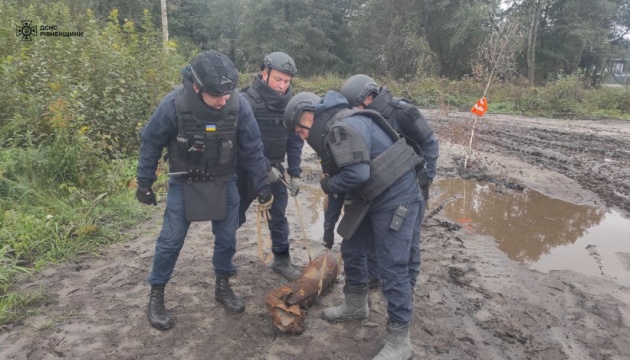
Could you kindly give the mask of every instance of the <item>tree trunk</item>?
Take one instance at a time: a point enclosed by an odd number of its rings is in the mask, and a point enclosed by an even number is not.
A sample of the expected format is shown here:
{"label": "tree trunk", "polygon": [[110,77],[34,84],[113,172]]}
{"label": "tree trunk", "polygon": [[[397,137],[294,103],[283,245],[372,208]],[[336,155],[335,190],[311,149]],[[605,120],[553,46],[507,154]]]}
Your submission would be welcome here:
{"label": "tree trunk", "polygon": [[528,81],[531,86],[533,86],[535,81],[535,64],[536,42],[540,17],[541,9],[541,0],[533,0],[534,6],[534,11],[532,12],[532,16],[529,28],[528,36],[527,53],[527,69]]}
{"label": "tree trunk", "polygon": [[161,0],[161,16],[162,20],[163,40],[163,44],[164,48],[167,48],[168,38],[169,38],[168,29],[167,13],[166,0]]}

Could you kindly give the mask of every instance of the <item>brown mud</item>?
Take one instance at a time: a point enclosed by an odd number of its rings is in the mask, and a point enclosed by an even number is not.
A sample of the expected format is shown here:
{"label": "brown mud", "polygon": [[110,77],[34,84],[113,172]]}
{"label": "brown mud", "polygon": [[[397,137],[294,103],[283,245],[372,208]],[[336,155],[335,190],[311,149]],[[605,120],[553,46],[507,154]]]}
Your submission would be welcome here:
{"label": "brown mud", "polygon": [[[103,249],[99,256],[81,257],[70,263],[52,266],[19,284],[25,292],[44,287],[52,301],[23,323],[11,325],[0,334],[0,359],[370,359],[381,349],[385,335],[386,301],[377,290],[370,294],[370,315],[367,321],[330,324],[319,317],[323,308],[340,302],[343,277],[308,309],[304,331],[300,336],[275,333],[264,302],[266,293],[286,282],[258,259],[255,217],[251,208],[248,222],[238,232],[236,263],[240,272],[232,281],[236,293],[244,297],[247,309],[243,314],[228,314],[214,299],[214,277],[211,267],[213,239],[210,223],[193,223],[173,277],[166,290],[166,305],[177,325],[164,333],[150,327],[145,314],[149,288],[146,281],[153,254],[154,242],[161,225],[161,213],[156,212],[153,219],[130,232],[130,240]],[[630,289],[605,278],[588,276],[569,271],[536,272],[523,267],[498,249],[493,238],[464,231],[460,225],[444,216],[439,203],[434,202],[424,222],[421,275],[415,291],[415,314],[411,330],[414,358],[443,359],[630,359]],[[630,211],[630,122],[578,120],[572,121],[488,115],[478,124],[467,169],[463,168],[465,152],[472,119],[469,114],[423,111],[432,122],[442,144],[437,179],[461,177],[492,182],[511,192],[529,188],[564,201],[607,209],[616,209],[627,216]],[[306,182],[298,197],[309,243],[304,245],[295,202],[290,198],[288,209],[294,262],[303,268],[308,262],[307,249],[315,256],[324,250],[321,241],[322,215],[317,166],[313,152],[305,148]],[[630,254],[618,253],[626,263],[630,275]],[[339,251],[339,238],[332,251]],[[434,200],[441,190],[436,185]]]}

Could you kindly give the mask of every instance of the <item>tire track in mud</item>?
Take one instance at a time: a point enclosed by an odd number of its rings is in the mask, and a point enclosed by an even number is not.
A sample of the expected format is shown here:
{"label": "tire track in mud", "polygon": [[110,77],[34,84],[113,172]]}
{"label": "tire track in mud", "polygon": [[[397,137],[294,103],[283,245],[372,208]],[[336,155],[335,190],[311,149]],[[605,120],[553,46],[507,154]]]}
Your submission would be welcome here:
{"label": "tire track in mud", "polygon": [[447,219],[439,214],[425,223],[428,236],[423,243],[423,264],[423,268],[421,284],[415,291],[414,337],[413,341],[415,354],[426,355],[430,358],[492,359],[609,359],[627,351],[628,347],[623,341],[629,333],[628,324],[630,313],[627,303],[630,289],[611,285],[596,278],[587,277],[568,271],[560,271],[544,274],[518,266],[496,247],[492,238],[479,235],[465,235],[455,226],[449,226]]}
{"label": "tire track in mud", "polygon": [[[583,187],[597,194],[610,207],[616,207],[630,213],[630,123],[622,121],[551,120],[511,116],[491,115],[486,120],[491,126],[477,126],[474,141],[474,148],[481,151],[505,153],[533,165],[537,165],[549,170],[555,171],[575,180]],[[433,123],[437,132],[452,141],[462,143],[462,134],[467,132],[460,130],[457,140],[451,135],[449,129],[455,126],[466,127],[469,135],[472,123],[467,115],[462,113],[446,118],[438,116],[439,120]]]}
{"label": "tire track in mud", "polygon": [[[423,294],[420,301],[416,301],[416,321],[426,353],[440,357],[447,354],[451,358],[474,359],[478,358],[493,359],[568,359],[566,348],[572,349],[574,355],[583,355],[589,352],[569,340],[551,335],[555,328],[562,325],[561,320],[544,307],[550,304],[536,304],[536,295],[541,289],[533,289],[524,293],[522,289],[531,288],[531,284],[526,284],[520,273],[529,271],[514,266],[513,262],[504,254],[498,251],[492,239],[484,237],[462,237],[458,229],[450,227],[441,219],[430,220],[427,225],[438,232],[436,240],[426,239],[423,261],[440,264],[440,266],[427,268],[428,274],[423,274],[422,288],[416,288],[416,296]],[[441,249],[451,249],[442,254]]]}
{"label": "tire track in mud", "polygon": [[518,153],[528,162],[538,164],[548,169],[556,171],[579,182],[583,187],[596,193],[610,206],[617,206],[626,211],[630,211],[630,191],[628,184],[630,161],[630,156],[623,158],[620,149],[630,149],[630,141],[623,142],[607,136],[577,135],[570,132],[547,132],[541,129],[534,128],[529,136],[522,136],[519,128],[510,126],[496,133],[488,132],[480,132],[480,137],[483,141],[506,150],[511,154]]}

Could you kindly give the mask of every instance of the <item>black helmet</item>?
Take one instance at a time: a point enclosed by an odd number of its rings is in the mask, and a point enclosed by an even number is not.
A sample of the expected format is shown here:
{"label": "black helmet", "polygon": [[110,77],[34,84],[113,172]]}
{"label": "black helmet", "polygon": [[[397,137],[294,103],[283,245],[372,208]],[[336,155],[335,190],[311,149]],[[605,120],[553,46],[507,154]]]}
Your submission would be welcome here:
{"label": "black helmet", "polygon": [[264,57],[263,61],[261,62],[260,69],[261,71],[267,68],[274,69],[294,77],[297,73],[297,69],[293,60],[290,56],[285,53],[281,52],[272,52]]}
{"label": "black helmet", "polygon": [[315,105],[322,99],[317,95],[310,92],[301,92],[292,97],[288,103],[285,109],[284,116],[284,122],[287,128],[291,130],[297,126],[298,122],[303,111],[307,110],[314,111]]}
{"label": "black helmet", "polygon": [[368,76],[363,74],[358,74],[348,78],[341,88],[340,93],[342,95],[346,98],[350,108],[355,107],[363,103],[368,96],[372,93],[379,94],[379,87],[375,81],[375,80]]}
{"label": "black helmet", "polygon": [[190,67],[193,80],[202,91],[215,96],[225,95],[232,92],[237,87],[238,73],[232,61],[226,55],[213,51],[205,51],[193,59]]}

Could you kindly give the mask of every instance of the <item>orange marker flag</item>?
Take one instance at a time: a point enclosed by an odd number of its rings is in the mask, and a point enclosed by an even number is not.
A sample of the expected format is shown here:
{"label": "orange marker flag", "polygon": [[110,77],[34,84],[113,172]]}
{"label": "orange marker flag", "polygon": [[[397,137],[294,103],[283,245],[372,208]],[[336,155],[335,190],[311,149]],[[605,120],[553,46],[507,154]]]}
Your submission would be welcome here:
{"label": "orange marker flag", "polygon": [[479,100],[476,103],[471,109],[471,112],[478,116],[482,116],[487,112],[488,108],[488,104],[487,99],[484,97]]}

